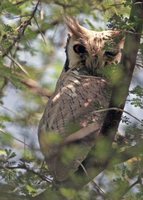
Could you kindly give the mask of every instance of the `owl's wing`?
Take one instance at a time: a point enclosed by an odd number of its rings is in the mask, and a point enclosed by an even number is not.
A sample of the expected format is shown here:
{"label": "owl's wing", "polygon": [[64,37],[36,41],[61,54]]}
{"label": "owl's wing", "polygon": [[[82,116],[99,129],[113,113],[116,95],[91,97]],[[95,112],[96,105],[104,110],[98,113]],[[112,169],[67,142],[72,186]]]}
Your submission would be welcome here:
{"label": "owl's wing", "polygon": [[[66,76],[63,75],[57,85],[55,92],[48,102],[44,113],[39,126],[39,140],[41,148],[46,159],[48,164],[49,169],[57,180],[62,181],[68,177],[70,172],[76,171],[81,162],[85,159],[88,153],[92,147],[95,143],[95,136],[99,133],[102,126],[104,120],[105,112],[100,112],[96,113],[96,111],[102,108],[107,108],[109,104],[110,94],[110,88],[107,82],[102,78],[90,76],[78,76],[71,72]],[[51,138],[60,135],[63,139],[68,137],[71,134],[84,127],[85,127],[94,122],[95,126],[95,134],[94,133],[88,136],[77,142],[73,143],[69,145],[65,145],[63,148],[59,148],[58,144],[54,141],[53,144]]]}

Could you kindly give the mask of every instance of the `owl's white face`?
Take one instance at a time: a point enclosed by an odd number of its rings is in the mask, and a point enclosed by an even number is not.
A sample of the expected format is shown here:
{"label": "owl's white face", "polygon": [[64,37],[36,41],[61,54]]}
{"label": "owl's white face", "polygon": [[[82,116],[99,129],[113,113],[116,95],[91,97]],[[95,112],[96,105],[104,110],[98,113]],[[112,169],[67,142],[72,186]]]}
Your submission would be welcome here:
{"label": "owl's white face", "polygon": [[67,43],[66,49],[67,59],[65,65],[65,72],[69,69],[76,70],[81,74],[82,74],[96,75],[96,71],[100,68],[105,67],[110,64],[116,64],[120,62],[121,56],[121,50],[123,47],[124,43],[123,36],[122,37],[119,31],[111,31],[111,30],[99,32],[88,30],[85,28],[79,25],[76,21],[71,19],[72,20],[68,21],[67,25],[70,31],[69,37]]}

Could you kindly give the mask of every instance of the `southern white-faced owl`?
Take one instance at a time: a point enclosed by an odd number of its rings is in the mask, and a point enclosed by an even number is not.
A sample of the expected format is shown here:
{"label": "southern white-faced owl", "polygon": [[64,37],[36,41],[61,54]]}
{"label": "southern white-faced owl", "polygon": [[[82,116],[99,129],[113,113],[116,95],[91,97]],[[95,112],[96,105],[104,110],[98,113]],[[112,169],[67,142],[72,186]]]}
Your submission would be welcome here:
{"label": "southern white-faced owl", "polygon": [[[123,47],[123,40],[120,36],[120,32],[115,30],[110,30],[99,32],[89,30],[81,26],[76,20],[69,18],[66,22],[69,32],[66,47],[66,61],[62,72],[57,83],[55,91],[48,101],[45,111],[39,125],[38,135],[39,139],[40,147],[45,157],[49,170],[56,181],[65,181],[71,174],[75,172],[87,156],[92,147],[95,145],[95,140],[100,133],[106,113],[104,112],[95,112],[103,108],[108,108],[111,94],[110,91],[110,84],[106,78],[99,72],[110,65],[119,63],[121,56],[121,50]],[[85,135],[85,131],[80,132],[79,138],[77,134],[75,140],[73,134],[73,141],[65,143],[67,137],[72,136],[73,133],[85,127],[88,133],[88,129],[93,129],[90,134]]]}

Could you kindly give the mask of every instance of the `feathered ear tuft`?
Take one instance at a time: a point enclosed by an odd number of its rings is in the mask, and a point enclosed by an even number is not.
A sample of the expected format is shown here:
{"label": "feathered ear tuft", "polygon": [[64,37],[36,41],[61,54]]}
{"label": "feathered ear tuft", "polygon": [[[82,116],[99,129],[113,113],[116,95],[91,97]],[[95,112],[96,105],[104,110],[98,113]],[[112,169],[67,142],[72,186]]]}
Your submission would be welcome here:
{"label": "feathered ear tuft", "polygon": [[82,35],[85,35],[87,31],[87,29],[81,26],[75,18],[71,17],[67,17],[69,16],[65,17],[65,19],[64,19],[70,33],[76,37],[79,38],[84,36]]}

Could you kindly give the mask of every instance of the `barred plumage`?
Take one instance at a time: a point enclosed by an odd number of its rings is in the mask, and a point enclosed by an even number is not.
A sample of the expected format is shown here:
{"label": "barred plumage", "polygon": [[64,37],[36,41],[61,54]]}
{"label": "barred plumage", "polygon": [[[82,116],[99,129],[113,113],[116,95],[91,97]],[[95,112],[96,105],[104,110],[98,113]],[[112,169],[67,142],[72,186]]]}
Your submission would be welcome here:
{"label": "barred plumage", "polygon": [[[92,31],[88,30],[78,24],[80,23],[73,19],[68,19],[67,25],[70,32],[66,47],[66,56],[67,56],[64,68],[57,83],[55,91],[49,100],[42,118],[39,125],[39,131],[38,131],[40,147],[45,157],[49,169],[55,180],[62,181],[67,179],[73,172],[77,170],[80,164],[86,157],[90,150],[95,144],[95,137],[99,134],[103,124],[106,112],[95,112],[102,108],[108,108],[110,99],[110,85],[106,79],[100,75],[100,69],[107,67],[111,64],[119,63],[121,56],[121,51],[124,42],[119,31],[112,31],[112,30],[100,32]],[[80,140],[71,143],[67,145],[60,146],[59,143],[76,131],[83,127],[87,127],[91,124],[94,124],[94,133],[88,135]],[[60,136],[60,139],[55,137]]]}

